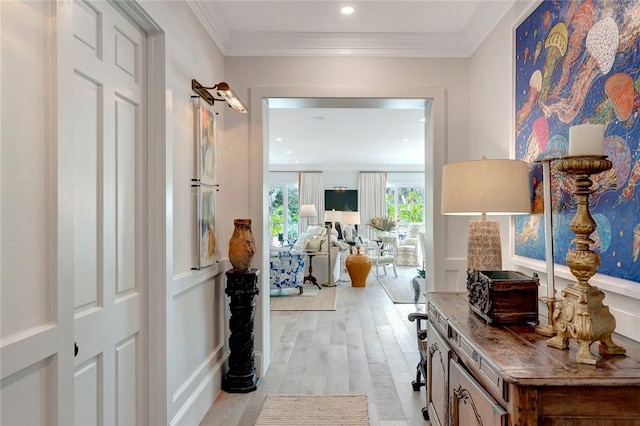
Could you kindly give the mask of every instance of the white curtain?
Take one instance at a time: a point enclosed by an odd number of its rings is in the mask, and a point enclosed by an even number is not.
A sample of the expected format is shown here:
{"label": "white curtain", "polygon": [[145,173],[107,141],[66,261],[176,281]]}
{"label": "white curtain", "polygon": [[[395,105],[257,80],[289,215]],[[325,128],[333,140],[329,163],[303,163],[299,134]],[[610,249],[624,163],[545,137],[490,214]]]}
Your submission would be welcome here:
{"label": "white curtain", "polygon": [[366,226],[371,218],[379,217],[383,217],[387,216],[386,205],[386,195],[387,173],[379,172],[359,172],[358,195],[358,209],[360,213],[361,224],[359,234],[373,239],[374,236],[370,228]]}
{"label": "white curtain", "polygon": [[299,233],[303,232],[307,229],[309,224],[322,224],[324,217],[324,193],[325,189],[324,182],[324,177],[322,172],[299,172],[299,200],[300,206],[307,204],[311,204],[315,206],[318,216],[315,218],[299,218]]}

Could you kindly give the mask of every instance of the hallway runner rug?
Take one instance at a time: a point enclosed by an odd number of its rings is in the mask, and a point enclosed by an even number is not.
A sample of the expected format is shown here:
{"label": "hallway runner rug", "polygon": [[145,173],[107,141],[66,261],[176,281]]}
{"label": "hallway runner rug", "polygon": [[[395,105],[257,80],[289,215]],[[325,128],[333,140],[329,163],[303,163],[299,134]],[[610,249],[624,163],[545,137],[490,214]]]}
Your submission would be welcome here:
{"label": "hallway runner rug", "polygon": [[267,395],[263,406],[257,419],[256,426],[276,425],[282,426],[287,425],[320,425],[369,426],[367,395],[318,395],[314,396],[308,395]]}
{"label": "hallway runner rug", "polygon": [[313,285],[305,284],[302,296],[297,289],[292,289],[272,290],[270,300],[270,310],[275,311],[335,311],[337,306],[337,294],[336,287],[323,287],[320,289]]}

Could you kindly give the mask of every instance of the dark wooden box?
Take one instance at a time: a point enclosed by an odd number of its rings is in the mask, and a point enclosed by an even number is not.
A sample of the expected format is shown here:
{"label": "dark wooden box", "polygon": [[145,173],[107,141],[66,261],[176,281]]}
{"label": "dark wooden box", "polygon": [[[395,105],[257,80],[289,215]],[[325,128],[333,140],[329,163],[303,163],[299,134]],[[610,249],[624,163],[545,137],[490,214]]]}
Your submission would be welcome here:
{"label": "dark wooden box", "polygon": [[527,322],[538,323],[538,290],[539,280],[536,273],[532,278],[516,271],[488,271],[468,270],[467,287],[470,308],[490,324],[522,323]]}

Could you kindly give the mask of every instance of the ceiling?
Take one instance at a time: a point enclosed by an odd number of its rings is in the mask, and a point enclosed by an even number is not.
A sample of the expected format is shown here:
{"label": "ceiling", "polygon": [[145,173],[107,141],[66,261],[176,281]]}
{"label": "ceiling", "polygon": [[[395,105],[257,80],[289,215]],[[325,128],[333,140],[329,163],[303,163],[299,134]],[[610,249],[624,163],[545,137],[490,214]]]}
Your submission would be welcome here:
{"label": "ceiling", "polygon": [[[362,56],[393,57],[469,57],[516,0],[417,0],[401,1],[361,0],[357,1],[311,0],[282,1],[260,0],[186,0],[224,56]],[[338,170],[348,163],[350,168],[369,169],[415,168],[421,166],[424,155],[424,106],[408,100],[371,100],[366,104],[345,100],[315,101],[302,99],[270,104],[269,120],[270,164],[281,170],[299,170],[313,168]],[[341,15],[340,8],[346,5],[353,6],[355,10],[352,15]]]}

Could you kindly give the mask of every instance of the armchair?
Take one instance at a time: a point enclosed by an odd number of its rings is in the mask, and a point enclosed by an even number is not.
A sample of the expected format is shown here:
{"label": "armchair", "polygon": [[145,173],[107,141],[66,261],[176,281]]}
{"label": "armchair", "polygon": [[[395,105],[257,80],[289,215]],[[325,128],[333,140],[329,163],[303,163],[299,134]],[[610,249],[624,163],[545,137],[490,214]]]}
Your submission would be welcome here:
{"label": "armchair", "polygon": [[379,266],[382,266],[385,276],[387,273],[386,266],[392,266],[395,277],[398,277],[395,265],[396,248],[397,242],[396,237],[387,236],[383,236],[381,242],[381,247],[375,250],[374,255],[370,256],[371,258],[372,264],[375,268],[376,277],[379,277]]}
{"label": "armchair", "polygon": [[294,288],[298,288],[301,295],[303,292],[303,286],[306,258],[306,253],[286,250],[280,251],[270,251],[270,289]]}
{"label": "armchair", "polygon": [[412,223],[408,225],[407,236],[402,243],[403,244],[398,245],[396,252],[396,263],[400,266],[419,266],[419,253],[420,249],[419,242],[419,233],[422,227],[422,223]]}

